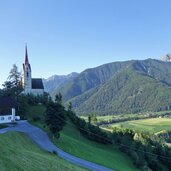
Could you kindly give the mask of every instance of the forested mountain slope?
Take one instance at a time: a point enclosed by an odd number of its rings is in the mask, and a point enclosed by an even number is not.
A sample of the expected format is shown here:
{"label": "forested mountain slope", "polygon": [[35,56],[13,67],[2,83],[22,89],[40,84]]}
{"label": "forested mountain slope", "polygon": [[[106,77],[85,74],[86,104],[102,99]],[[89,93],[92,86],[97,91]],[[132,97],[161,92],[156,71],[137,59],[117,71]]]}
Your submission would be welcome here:
{"label": "forested mountain slope", "polygon": [[61,86],[71,79],[75,78],[78,74],[79,73],[74,72],[73,73],[66,75],[54,75],[46,79],[43,79],[43,82],[45,91],[49,92],[51,94],[56,89],[60,86]]}
{"label": "forested mountain slope", "polygon": [[53,94],[54,95],[58,92],[62,93],[65,102],[71,101],[75,110],[78,114],[85,115],[93,112],[98,115],[104,115],[122,113],[135,113],[145,111],[157,111],[171,109],[171,63],[150,59],[139,61],[135,60],[123,62],[116,62],[107,64],[94,68],[85,70],[76,77],[70,80],[56,90]]}

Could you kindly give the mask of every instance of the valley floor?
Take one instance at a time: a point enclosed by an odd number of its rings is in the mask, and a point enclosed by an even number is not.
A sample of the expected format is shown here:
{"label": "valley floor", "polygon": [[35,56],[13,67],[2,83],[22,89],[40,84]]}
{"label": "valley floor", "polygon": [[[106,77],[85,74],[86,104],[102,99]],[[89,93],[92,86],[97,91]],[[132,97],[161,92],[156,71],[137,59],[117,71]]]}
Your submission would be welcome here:
{"label": "valley floor", "polygon": [[171,130],[171,118],[149,118],[151,119],[146,119],[136,120],[121,122],[113,124],[108,124],[106,128],[110,130],[111,129],[115,127],[120,127],[132,129],[140,131],[150,132],[151,133],[155,133],[165,130]]}

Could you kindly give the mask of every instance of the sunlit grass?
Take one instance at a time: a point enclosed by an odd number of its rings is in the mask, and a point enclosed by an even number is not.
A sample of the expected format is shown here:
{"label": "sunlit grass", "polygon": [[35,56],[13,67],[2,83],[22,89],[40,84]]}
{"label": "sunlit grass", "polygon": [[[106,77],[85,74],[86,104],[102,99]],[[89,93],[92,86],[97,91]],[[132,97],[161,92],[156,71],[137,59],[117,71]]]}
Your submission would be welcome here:
{"label": "sunlit grass", "polygon": [[116,127],[120,127],[127,128],[135,130],[151,132],[152,133],[156,133],[163,130],[171,130],[171,118],[152,118],[148,119],[135,120],[131,121],[121,122],[114,124],[109,124],[108,126],[111,128]]}
{"label": "sunlit grass", "polygon": [[63,171],[76,171],[87,170],[76,166],[60,158],[56,155],[45,151],[41,149],[29,138],[24,134],[22,133],[12,132],[8,132],[4,134],[0,134],[0,152],[1,150],[0,157],[0,170],[9,171],[58,171],[56,170]]}
{"label": "sunlit grass", "polygon": [[97,143],[93,141],[91,141],[82,136],[73,124],[69,121],[68,122],[68,123],[60,134],[60,139],[56,142],[57,146],[64,150],[65,151],[79,157],[105,166],[116,170],[119,171],[127,170],[128,171],[134,171],[139,170],[133,165],[133,161],[125,154],[121,152],[113,145],[105,145]]}

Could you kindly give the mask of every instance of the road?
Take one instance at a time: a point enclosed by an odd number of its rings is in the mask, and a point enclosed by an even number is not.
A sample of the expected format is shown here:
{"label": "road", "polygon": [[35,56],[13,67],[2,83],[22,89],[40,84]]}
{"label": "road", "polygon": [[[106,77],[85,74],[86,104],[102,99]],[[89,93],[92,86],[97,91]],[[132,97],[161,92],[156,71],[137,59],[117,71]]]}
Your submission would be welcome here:
{"label": "road", "polygon": [[32,125],[26,121],[18,121],[16,125],[12,125],[6,128],[0,129],[0,134],[4,133],[8,131],[15,131],[22,132],[26,134],[37,144],[46,151],[53,152],[55,151],[60,157],[70,162],[75,164],[89,169],[93,171],[112,171],[112,169],[107,168],[103,166],[90,162],[80,158],[74,156],[70,154],[65,152],[54,145],[51,141],[48,136],[44,131],[37,127]]}

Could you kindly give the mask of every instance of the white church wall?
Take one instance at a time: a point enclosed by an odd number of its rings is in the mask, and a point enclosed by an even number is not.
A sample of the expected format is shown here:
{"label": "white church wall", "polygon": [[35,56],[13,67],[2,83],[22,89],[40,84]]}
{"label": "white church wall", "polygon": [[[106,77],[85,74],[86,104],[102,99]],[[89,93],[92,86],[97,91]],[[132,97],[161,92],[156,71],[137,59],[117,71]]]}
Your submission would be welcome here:
{"label": "white church wall", "polygon": [[43,95],[44,91],[43,89],[32,89],[31,92],[32,94],[37,95]]}

